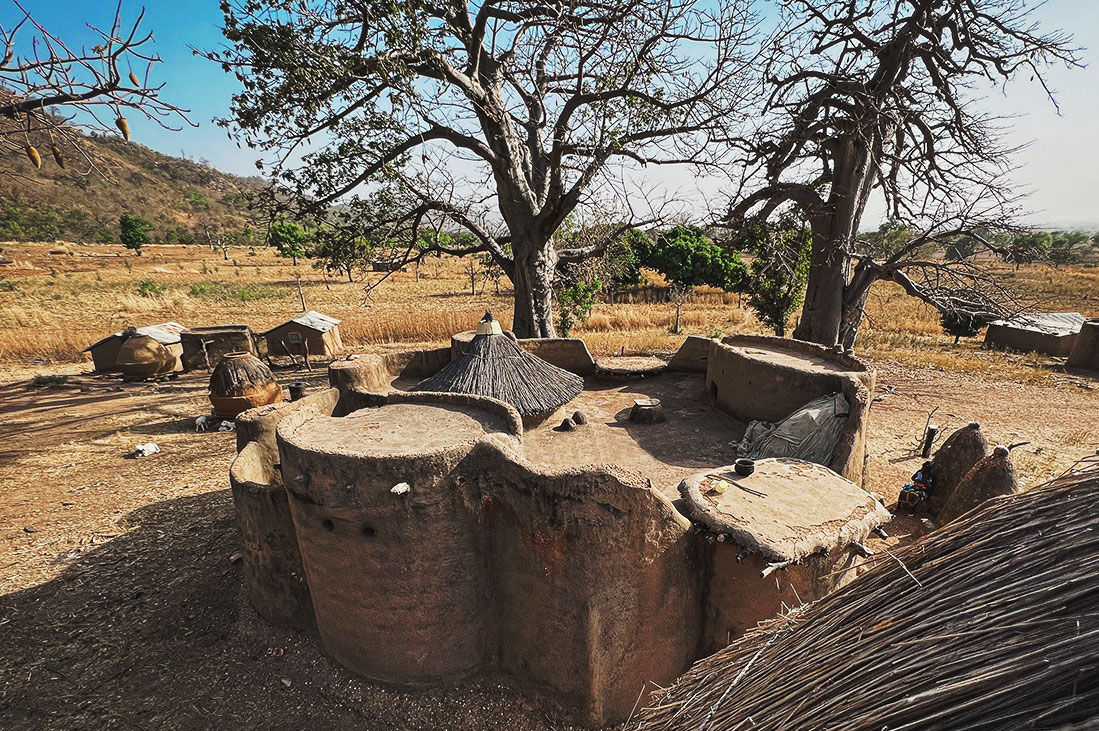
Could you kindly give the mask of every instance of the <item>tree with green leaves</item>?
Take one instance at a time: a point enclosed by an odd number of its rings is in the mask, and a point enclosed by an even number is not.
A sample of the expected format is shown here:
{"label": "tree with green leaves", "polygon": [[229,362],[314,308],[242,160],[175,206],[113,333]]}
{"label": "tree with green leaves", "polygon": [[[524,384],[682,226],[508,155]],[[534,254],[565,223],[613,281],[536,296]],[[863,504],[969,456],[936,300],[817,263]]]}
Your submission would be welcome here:
{"label": "tree with green leaves", "polygon": [[[614,199],[619,230],[661,219],[647,205],[637,212],[622,191],[626,165],[711,164],[719,146],[708,144],[744,116],[744,98],[750,93],[753,22],[748,0],[577,0],[566,4],[515,0],[439,3],[368,0],[224,0],[226,50],[206,54],[236,76],[244,89],[234,97],[230,123],[246,143],[265,153],[276,188],[266,202],[277,212],[327,222],[332,204],[337,204],[349,233],[407,243],[406,263],[432,254],[491,255],[512,282],[515,301],[512,329],[520,338],[553,336],[552,285],[558,262],[574,262],[600,253],[607,243],[581,249],[557,249],[552,242],[567,217]],[[461,229],[473,237],[469,246],[422,245],[421,228]],[[380,217],[371,198],[384,187],[397,205]]]}
{"label": "tree with green leaves", "polygon": [[[641,264],[662,274],[670,284],[686,288],[707,285],[727,291],[737,291],[743,286],[746,270],[737,252],[724,249],[711,241],[698,227],[678,226],[657,235],[640,255]],[[645,245],[640,240],[634,240],[640,245]]]}
{"label": "tree with green leaves", "polygon": [[1016,271],[1020,265],[1033,263],[1047,258],[1052,247],[1053,239],[1052,234],[1047,231],[1032,230],[1014,236],[1008,245],[1002,252],[1002,257],[1004,261],[1013,265]]}
{"label": "tree with green leaves", "polygon": [[333,274],[346,275],[349,282],[354,282],[355,273],[363,274],[369,267],[377,248],[374,242],[362,236],[348,235],[346,231],[337,228],[321,227],[315,231],[313,248],[311,254],[315,260],[314,267]]}
{"label": "tree with green leaves", "polygon": [[311,238],[308,232],[301,226],[292,222],[274,222],[267,229],[267,243],[274,248],[280,256],[292,259],[293,265],[297,267],[299,260],[309,255],[309,250]]}
{"label": "tree with green leaves", "polygon": [[140,257],[142,247],[151,242],[149,234],[154,225],[146,218],[132,214],[122,214],[119,219],[120,241],[124,247],[134,251]]}
{"label": "tree with green leaves", "polygon": [[580,279],[568,283],[557,290],[559,337],[569,337],[576,325],[584,323],[589,319],[597,297],[602,288],[602,282],[598,279]]}
{"label": "tree with green leaves", "polygon": [[750,306],[764,324],[771,328],[777,336],[784,337],[791,316],[803,302],[808,274],[811,248],[811,234],[805,223],[789,219],[774,227],[755,226],[744,236],[743,245],[753,256],[744,288]]}

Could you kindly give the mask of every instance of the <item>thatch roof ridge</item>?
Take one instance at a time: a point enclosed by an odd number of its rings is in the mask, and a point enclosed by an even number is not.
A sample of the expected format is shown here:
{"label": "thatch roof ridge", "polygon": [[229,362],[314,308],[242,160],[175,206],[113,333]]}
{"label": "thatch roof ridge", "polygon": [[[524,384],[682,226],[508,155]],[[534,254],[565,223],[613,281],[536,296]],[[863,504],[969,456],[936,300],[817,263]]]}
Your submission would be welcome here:
{"label": "thatch roof ridge", "polygon": [[837,592],[751,632],[720,652],[699,662],[667,690],[658,691],[649,708],[642,711],[640,730],[691,729],[868,728],[879,729],[1056,727],[1099,718],[1099,570],[1099,524],[1093,504],[1099,484],[1099,457],[1076,471],[1028,492],[997,498],[915,545],[891,555],[883,553],[878,565]]}
{"label": "thatch roof ridge", "polygon": [[496,398],[512,405],[523,416],[545,413],[553,410],[575,398],[583,388],[583,380],[580,376],[553,365],[523,349],[510,338],[501,334],[477,334],[464,352],[435,374],[412,387],[412,391],[427,391],[469,393]]}

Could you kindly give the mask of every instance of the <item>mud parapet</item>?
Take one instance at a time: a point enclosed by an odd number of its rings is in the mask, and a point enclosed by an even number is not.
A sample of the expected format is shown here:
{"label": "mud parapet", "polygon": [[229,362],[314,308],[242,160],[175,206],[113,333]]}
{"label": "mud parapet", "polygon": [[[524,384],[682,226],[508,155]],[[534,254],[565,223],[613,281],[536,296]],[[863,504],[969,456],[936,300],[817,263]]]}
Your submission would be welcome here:
{"label": "mud parapet", "polygon": [[843,393],[850,409],[847,425],[827,466],[855,483],[862,484],[866,452],[866,437],[875,385],[875,371],[856,358],[811,343],[768,336],[736,335],[713,342],[707,364],[707,396],[720,408],[739,420],[778,422],[813,399],[833,393]]}
{"label": "mud parapet", "polygon": [[325,652],[342,665],[368,678],[405,687],[431,686],[487,671],[506,672],[515,682],[552,697],[570,709],[576,721],[593,726],[625,720],[651,691],[766,618],[832,591],[850,576],[856,545],[890,515],[844,475],[859,474],[873,374],[858,362],[801,344],[765,338],[731,338],[721,342],[690,338],[679,362],[697,373],[703,366],[721,408],[751,418],[780,418],[817,395],[842,390],[852,407],[850,424],[830,469],[796,460],[762,460],[748,483],[728,475],[729,491],[701,489],[716,479],[712,470],[695,474],[679,486],[685,502],[675,504],[632,465],[595,464],[558,470],[528,460],[523,420],[511,405],[478,395],[396,391],[393,379],[446,360],[448,348],[417,357],[368,355],[331,363],[330,388],[294,402],[248,411],[238,419],[238,455],[230,474],[242,539],[246,593],[258,612],[275,623],[315,629]]}

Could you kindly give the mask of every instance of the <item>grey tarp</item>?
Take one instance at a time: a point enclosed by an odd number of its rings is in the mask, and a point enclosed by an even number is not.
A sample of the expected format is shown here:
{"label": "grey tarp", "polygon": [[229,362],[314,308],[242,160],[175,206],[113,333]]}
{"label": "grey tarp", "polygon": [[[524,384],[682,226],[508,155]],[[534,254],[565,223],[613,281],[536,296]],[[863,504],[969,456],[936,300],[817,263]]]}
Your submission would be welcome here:
{"label": "grey tarp", "polygon": [[847,424],[850,407],[841,393],[833,393],[810,401],[777,424],[755,420],[750,423],[737,449],[737,456],[741,458],[758,459],[769,457],[790,457],[825,465],[830,462],[834,449]]}

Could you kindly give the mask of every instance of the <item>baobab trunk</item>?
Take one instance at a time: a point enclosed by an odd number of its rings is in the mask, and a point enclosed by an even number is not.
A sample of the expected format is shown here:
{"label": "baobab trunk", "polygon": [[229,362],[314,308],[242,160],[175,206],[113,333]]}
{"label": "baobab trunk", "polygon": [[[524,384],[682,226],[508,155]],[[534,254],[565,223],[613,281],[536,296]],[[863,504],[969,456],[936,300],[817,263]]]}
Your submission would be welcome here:
{"label": "baobab trunk", "polygon": [[842,317],[844,288],[846,284],[845,259],[841,244],[818,234],[814,230],[806,294],[800,320],[793,334],[794,338],[831,346],[838,342]]}
{"label": "baobab trunk", "polygon": [[512,330],[518,338],[555,338],[552,305],[552,285],[555,268],[556,255],[548,245],[539,247],[515,247],[514,271],[511,278],[514,286],[514,309]]}
{"label": "baobab trunk", "polygon": [[[842,148],[837,151],[832,189],[825,209],[811,218],[812,246],[806,296],[800,322],[794,333],[795,338],[832,346],[849,337],[853,344],[855,332],[843,333],[848,275],[847,252],[856,236],[875,177],[872,149],[878,151],[879,145],[856,144],[849,140],[842,143]],[[864,138],[871,140],[875,139],[868,130]]]}

